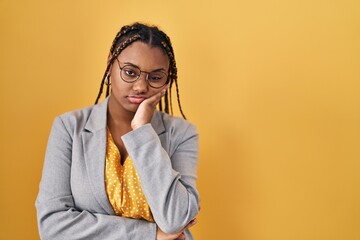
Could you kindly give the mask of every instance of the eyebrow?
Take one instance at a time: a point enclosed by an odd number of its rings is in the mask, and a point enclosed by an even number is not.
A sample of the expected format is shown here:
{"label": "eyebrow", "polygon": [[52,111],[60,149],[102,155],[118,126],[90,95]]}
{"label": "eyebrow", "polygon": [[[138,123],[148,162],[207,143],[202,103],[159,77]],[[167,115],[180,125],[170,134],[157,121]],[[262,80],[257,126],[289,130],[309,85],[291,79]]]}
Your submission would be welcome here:
{"label": "eyebrow", "polygon": [[[146,72],[140,69],[140,67],[130,62],[125,62],[122,64],[127,65],[129,65],[137,68],[141,70],[142,72]],[[160,69],[156,69],[149,72],[156,72],[161,71],[166,72],[166,69],[162,68],[158,68]]]}

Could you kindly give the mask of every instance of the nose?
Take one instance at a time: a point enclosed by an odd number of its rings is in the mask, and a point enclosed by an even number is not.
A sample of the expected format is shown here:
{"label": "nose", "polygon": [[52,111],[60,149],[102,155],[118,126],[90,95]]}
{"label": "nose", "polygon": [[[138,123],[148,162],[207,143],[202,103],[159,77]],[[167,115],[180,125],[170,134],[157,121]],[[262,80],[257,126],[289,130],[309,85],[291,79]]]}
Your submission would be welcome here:
{"label": "nose", "polygon": [[147,80],[147,73],[142,73],[138,79],[138,80],[133,83],[133,89],[138,93],[143,93],[147,92],[149,87],[146,78]]}

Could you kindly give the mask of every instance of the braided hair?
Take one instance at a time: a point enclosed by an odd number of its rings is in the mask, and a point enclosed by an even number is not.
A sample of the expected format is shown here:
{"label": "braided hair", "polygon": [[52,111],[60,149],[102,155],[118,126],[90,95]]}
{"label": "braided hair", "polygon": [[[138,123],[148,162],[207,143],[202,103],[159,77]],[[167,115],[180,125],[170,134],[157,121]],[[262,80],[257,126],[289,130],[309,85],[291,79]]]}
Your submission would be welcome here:
{"label": "braided hair", "polygon": [[[170,39],[164,32],[160,30],[155,26],[150,26],[140,23],[135,23],[131,25],[127,25],[123,26],[117,34],[112,43],[110,50],[110,60],[108,61],[106,69],[102,79],[98,95],[96,99],[95,104],[97,104],[101,96],[103,91],[104,85],[106,85],[106,98],[109,94],[110,90],[110,74],[109,74],[111,66],[114,61],[120,54],[123,50],[135,41],[139,41],[148,44],[152,47],[158,47],[162,49],[167,55],[169,59],[170,63],[168,78],[169,87],[165,94],[164,99],[164,104],[161,100],[158,106],[160,111],[163,111],[167,113],[173,114],[172,103],[171,88],[174,82],[176,87],[177,100],[180,112],[184,119],[186,119],[181,107],[177,79],[177,70],[175,58],[174,53]],[[163,104],[165,105],[163,109]]]}

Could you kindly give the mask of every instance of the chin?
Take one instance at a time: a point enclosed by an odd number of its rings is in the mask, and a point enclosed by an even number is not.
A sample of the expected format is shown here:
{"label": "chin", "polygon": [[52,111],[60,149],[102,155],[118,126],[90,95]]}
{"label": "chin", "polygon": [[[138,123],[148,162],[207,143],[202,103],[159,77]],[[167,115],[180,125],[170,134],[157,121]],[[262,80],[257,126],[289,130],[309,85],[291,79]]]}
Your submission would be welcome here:
{"label": "chin", "polygon": [[139,106],[139,104],[133,104],[129,102],[126,98],[127,97],[117,97],[113,96],[113,105],[115,105],[119,110],[124,111],[135,113],[137,110]]}
{"label": "chin", "polygon": [[137,113],[136,112],[139,107],[139,104],[129,104],[129,105],[124,108],[129,112],[133,113]]}

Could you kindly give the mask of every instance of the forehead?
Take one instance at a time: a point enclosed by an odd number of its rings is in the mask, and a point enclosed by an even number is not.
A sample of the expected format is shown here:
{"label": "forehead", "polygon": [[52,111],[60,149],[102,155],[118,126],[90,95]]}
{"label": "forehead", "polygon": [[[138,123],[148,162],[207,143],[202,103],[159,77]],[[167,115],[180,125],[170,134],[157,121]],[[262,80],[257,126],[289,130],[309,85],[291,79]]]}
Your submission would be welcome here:
{"label": "forehead", "polygon": [[169,59],[164,50],[158,47],[153,47],[148,44],[142,42],[136,41],[124,49],[120,54],[118,58],[120,63],[124,64],[129,63],[136,65],[144,71],[150,71],[154,69],[158,69],[162,68],[167,69],[169,68]]}

